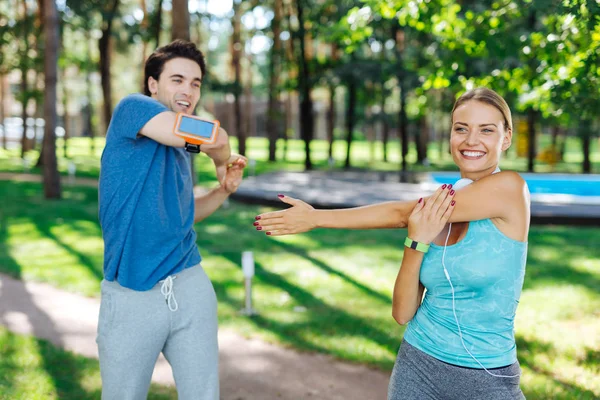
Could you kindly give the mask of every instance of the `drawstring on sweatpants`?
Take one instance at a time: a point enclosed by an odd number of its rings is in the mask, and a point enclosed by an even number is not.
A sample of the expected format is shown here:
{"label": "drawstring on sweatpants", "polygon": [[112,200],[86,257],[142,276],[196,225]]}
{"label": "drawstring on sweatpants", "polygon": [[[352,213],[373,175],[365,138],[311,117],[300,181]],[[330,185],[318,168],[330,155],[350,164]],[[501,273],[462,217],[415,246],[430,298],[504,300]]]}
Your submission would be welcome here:
{"label": "drawstring on sweatpants", "polygon": [[168,277],[162,281],[161,294],[165,297],[169,310],[173,312],[178,310],[178,306],[173,290],[173,280],[177,277],[174,275]]}

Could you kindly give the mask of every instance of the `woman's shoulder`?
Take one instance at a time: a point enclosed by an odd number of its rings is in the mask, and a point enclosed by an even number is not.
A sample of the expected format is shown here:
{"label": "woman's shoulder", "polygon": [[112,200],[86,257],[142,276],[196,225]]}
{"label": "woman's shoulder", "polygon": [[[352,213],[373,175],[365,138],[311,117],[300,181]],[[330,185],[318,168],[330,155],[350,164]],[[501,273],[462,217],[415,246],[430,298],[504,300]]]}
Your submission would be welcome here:
{"label": "woman's shoulder", "polygon": [[501,171],[482,179],[489,179],[497,189],[504,191],[506,193],[514,194],[516,199],[523,198],[529,199],[529,189],[525,180],[518,172],[512,171]]}

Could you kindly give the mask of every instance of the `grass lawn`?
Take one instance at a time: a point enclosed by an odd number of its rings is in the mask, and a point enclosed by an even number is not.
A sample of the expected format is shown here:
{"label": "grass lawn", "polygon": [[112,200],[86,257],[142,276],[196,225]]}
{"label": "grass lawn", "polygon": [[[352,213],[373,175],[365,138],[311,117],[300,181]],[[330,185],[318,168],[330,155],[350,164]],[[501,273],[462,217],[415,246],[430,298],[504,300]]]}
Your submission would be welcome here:
{"label": "grass lawn", "polygon": [[[97,360],[86,358],[58,349],[44,340],[40,340],[29,336],[12,334],[0,325],[0,400],[24,399],[31,400],[75,399],[80,400],[95,400],[100,398],[101,388],[100,372]],[[147,399],[164,400],[176,398],[175,388],[163,387],[153,384]]]}
{"label": "grass lawn", "polygon": [[[391,291],[401,258],[405,230],[355,231],[320,230],[292,237],[268,238],[252,229],[253,216],[267,209],[233,203],[196,226],[204,266],[212,280],[219,300],[220,325],[246,335],[256,335],[273,342],[299,349],[331,354],[339,358],[390,370],[404,329],[391,319]],[[520,362],[524,371],[522,386],[528,399],[592,399],[600,397],[600,246],[600,229],[554,226],[534,226],[531,231],[527,274],[516,323]],[[97,192],[94,188],[64,187],[64,200],[52,202],[43,201],[41,184],[0,181],[0,270],[18,278],[45,281],[61,288],[98,297],[102,270],[102,241],[97,219]],[[256,263],[254,302],[260,314],[252,319],[239,315],[244,299],[241,253],[246,250],[254,251]],[[2,344],[1,364],[13,352],[12,347]],[[43,353],[36,341],[29,341],[34,358]],[[32,374],[52,375],[42,362]],[[22,384],[11,378],[8,391]],[[5,334],[3,341],[26,340]]]}
{"label": "grass lawn", "polygon": [[[104,144],[104,138],[96,138],[93,152],[90,146],[91,142],[90,138],[74,138],[69,140],[68,159],[64,157],[62,140],[57,141],[59,164],[59,169],[62,174],[67,174],[69,161],[76,165],[76,175],[82,177],[97,177],[99,173],[100,158]],[[255,174],[281,170],[304,171],[304,143],[299,140],[290,140],[286,161],[268,163],[268,141],[263,138],[250,138],[247,143],[247,154],[249,158],[256,161]],[[382,162],[383,152],[382,144],[378,142],[372,147],[375,160],[371,160],[371,145],[365,141],[355,141],[352,147],[352,167],[386,171],[394,171],[399,169],[400,158],[399,153],[399,143],[395,141],[389,143],[389,162]],[[583,159],[580,140],[570,136],[567,143],[564,161],[557,164],[554,168],[542,162],[536,162],[535,172],[551,172],[580,173]],[[26,156],[27,168],[22,161],[19,149],[7,150],[0,149],[0,172],[30,172],[39,173],[39,168],[34,167],[39,155],[39,151],[29,151]],[[412,165],[416,160],[416,149],[411,145],[407,159],[410,171],[449,170],[457,170],[446,150],[441,156],[438,143],[431,143],[428,154],[431,163],[429,167],[418,165]],[[316,169],[327,169],[328,145],[324,140],[315,140],[311,145],[311,157]],[[200,183],[215,181],[214,168],[204,155],[200,155],[195,163]],[[515,151],[511,150],[501,163],[501,168],[523,172],[527,170],[527,158],[516,158]],[[344,164],[346,149],[345,141],[335,141],[334,147],[335,169],[342,169]],[[592,172],[600,173],[600,149],[597,140],[592,140]],[[544,149],[552,139],[547,135],[541,135],[539,148]],[[284,157],[284,141],[279,141],[277,154],[279,161]],[[231,138],[233,149],[237,148],[236,138]]]}

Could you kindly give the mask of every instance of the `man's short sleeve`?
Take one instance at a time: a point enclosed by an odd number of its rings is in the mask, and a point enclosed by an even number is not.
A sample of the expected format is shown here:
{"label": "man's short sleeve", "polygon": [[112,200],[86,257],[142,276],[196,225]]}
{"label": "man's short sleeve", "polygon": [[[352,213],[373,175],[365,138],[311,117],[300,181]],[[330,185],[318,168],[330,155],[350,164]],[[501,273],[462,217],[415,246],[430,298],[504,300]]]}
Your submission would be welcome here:
{"label": "man's short sleeve", "polygon": [[134,140],[143,126],[156,115],[164,111],[168,111],[167,107],[158,101],[148,96],[140,94],[132,94],[122,99],[115,109],[108,129],[107,136],[113,135],[116,137]]}

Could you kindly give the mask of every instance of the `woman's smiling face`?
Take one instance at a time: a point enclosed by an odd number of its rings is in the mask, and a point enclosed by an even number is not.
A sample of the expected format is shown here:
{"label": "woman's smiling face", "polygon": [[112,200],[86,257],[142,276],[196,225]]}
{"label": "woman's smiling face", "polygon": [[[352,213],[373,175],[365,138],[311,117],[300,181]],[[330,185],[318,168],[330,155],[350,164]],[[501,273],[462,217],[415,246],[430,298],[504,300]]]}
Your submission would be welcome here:
{"label": "woman's smiling face", "polygon": [[460,168],[462,177],[476,180],[493,172],[498,165],[501,153],[509,147],[511,143],[512,133],[511,129],[505,126],[505,119],[502,113],[494,106],[475,100],[469,100],[456,108],[452,116],[452,130],[450,140],[451,152],[455,163]]}

